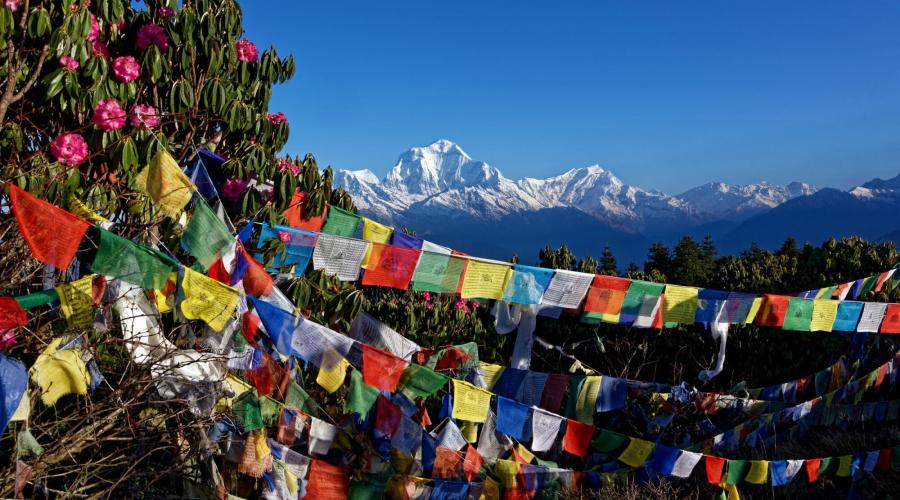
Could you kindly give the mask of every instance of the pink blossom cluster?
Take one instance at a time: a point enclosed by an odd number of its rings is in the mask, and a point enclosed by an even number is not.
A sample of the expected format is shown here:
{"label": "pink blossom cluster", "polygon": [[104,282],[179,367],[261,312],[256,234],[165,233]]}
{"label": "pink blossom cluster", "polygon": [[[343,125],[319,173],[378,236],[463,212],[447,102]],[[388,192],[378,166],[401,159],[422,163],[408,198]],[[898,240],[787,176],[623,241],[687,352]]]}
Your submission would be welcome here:
{"label": "pink blossom cluster", "polygon": [[100,32],[100,25],[95,15],[91,13],[91,30],[86,38],[87,41],[92,42],[98,39]]}
{"label": "pink blossom cluster", "polygon": [[140,65],[134,57],[130,56],[122,56],[115,59],[112,66],[114,75],[119,82],[128,83],[133,81],[140,77],[141,69]]}
{"label": "pink blossom cluster", "polygon": [[59,58],[60,65],[70,72],[74,72],[79,68],[80,64],[77,60],[67,55],[64,55]]}
{"label": "pink blossom cluster", "polygon": [[167,36],[163,27],[155,24],[147,24],[140,27],[137,34],[137,47],[142,50],[151,45],[155,45],[161,50],[167,50],[169,46],[169,41]]}
{"label": "pink blossom cluster", "polygon": [[238,201],[241,195],[246,189],[249,181],[242,179],[232,178],[227,180],[222,184],[221,194],[224,199],[231,202],[235,202]]}
{"label": "pink blossom cluster", "polygon": [[470,313],[470,307],[473,311],[479,307],[480,307],[480,303],[476,301],[468,301],[461,299],[456,301],[454,305],[457,310],[461,310],[465,314]]}
{"label": "pink blossom cluster", "polygon": [[76,166],[84,162],[88,156],[88,147],[83,137],[79,134],[70,132],[62,134],[53,140],[50,144],[50,151],[57,161],[65,165],[72,166]]}
{"label": "pink blossom cluster", "polygon": [[98,39],[91,41],[92,55],[97,56],[107,59],[110,57],[110,52],[108,47],[105,42],[98,38]]}
{"label": "pink blossom cluster", "polygon": [[286,123],[287,119],[286,115],[282,112],[276,113],[268,113],[267,120],[271,123],[276,126],[280,125],[282,123]]}
{"label": "pink blossom cluster", "polygon": [[122,128],[126,122],[126,113],[116,99],[108,98],[100,100],[94,108],[93,121],[98,128],[104,131],[110,131]]}
{"label": "pink blossom cluster", "polygon": [[235,49],[239,60],[245,62],[256,62],[259,56],[257,47],[253,43],[246,39],[242,39],[235,43]]}
{"label": "pink blossom cluster", "polygon": [[5,0],[4,4],[7,8],[13,12],[15,12],[18,8],[21,0]]}
{"label": "pink blossom cluster", "polygon": [[167,6],[161,6],[157,11],[160,17],[167,19],[175,16],[175,11],[171,8]]}
{"label": "pink blossom cluster", "polygon": [[151,105],[137,104],[132,109],[130,120],[131,125],[136,128],[140,128],[151,129],[157,127],[160,123],[160,117],[157,111]]}
{"label": "pink blossom cluster", "polygon": [[290,161],[286,158],[279,158],[277,161],[277,166],[279,171],[283,171],[290,170],[294,175],[298,175],[300,170],[298,165]]}

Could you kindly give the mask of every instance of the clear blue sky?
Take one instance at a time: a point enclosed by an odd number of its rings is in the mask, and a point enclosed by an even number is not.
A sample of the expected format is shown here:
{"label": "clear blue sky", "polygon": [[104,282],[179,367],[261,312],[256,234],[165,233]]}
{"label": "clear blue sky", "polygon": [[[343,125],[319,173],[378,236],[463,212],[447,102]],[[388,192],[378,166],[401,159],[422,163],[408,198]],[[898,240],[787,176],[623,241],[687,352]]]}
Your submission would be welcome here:
{"label": "clear blue sky", "polygon": [[714,179],[732,183],[808,181],[817,185],[846,188],[876,176],[891,177],[900,173],[900,1],[613,1],[557,2],[462,1],[336,1],[244,0],[246,35],[262,48],[273,44],[281,54],[293,53],[298,63],[295,79],[276,89],[271,108],[288,114],[292,131],[286,153],[314,153],[321,164],[347,169],[369,168],[382,177],[404,150],[444,137],[458,142],[472,157],[489,162],[513,178],[553,175],[573,167],[599,163],[629,183],[674,193]]}

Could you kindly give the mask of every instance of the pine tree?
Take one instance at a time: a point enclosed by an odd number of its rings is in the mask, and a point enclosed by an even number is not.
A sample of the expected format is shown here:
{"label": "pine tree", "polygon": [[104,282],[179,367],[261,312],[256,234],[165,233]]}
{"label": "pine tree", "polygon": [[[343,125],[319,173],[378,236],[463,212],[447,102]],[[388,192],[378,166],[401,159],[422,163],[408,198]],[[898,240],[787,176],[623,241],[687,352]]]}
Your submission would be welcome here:
{"label": "pine tree", "polygon": [[618,271],[616,259],[609,245],[605,245],[600,261],[600,273],[607,275],[616,276],[618,275]]}

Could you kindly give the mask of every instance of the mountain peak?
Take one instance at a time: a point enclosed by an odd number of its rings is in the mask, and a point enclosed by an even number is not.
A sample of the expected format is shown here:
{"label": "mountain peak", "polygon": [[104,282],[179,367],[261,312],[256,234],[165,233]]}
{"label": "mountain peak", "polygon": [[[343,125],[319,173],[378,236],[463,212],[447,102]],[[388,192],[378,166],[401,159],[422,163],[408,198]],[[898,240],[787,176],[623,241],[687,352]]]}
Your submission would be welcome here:
{"label": "mountain peak", "polygon": [[457,154],[469,159],[472,158],[456,143],[447,139],[439,139],[424,147],[412,148],[412,150],[428,150],[426,151],[442,154]]}
{"label": "mountain peak", "polygon": [[442,139],[423,147],[414,147],[400,156],[396,164],[387,175],[383,184],[386,189],[404,192],[411,195],[431,196],[447,190],[475,186],[495,185],[504,179],[500,171],[484,162],[474,160],[453,141]]}

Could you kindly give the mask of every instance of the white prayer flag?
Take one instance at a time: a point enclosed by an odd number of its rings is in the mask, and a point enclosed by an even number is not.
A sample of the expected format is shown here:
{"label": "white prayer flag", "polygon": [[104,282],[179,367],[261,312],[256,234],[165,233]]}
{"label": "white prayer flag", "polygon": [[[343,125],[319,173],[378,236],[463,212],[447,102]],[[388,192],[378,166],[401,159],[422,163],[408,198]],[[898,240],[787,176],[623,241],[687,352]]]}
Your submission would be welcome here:
{"label": "white prayer flag", "polygon": [[556,270],[541,300],[542,305],[556,306],[569,309],[578,308],[587,293],[594,278],[593,274],[564,270]]}
{"label": "white prayer flag", "polygon": [[531,450],[537,452],[541,452],[549,450],[554,444],[562,422],[562,417],[533,406],[532,419],[532,436],[533,438]]}
{"label": "white prayer flag", "polygon": [[321,233],[318,237],[312,258],[314,270],[323,270],[328,274],[337,276],[341,281],[356,281],[359,277],[362,262],[369,244],[365,241]]}
{"label": "white prayer flag", "polygon": [[311,417],[312,421],[309,433],[309,453],[323,455],[327,454],[337,433],[337,427],[315,417]]}
{"label": "white prayer flag", "polygon": [[690,476],[694,468],[703,456],[701,453],[692,452],[690,451],[682,450],[681,453],[674,463],[671,475],[682,478],[686,478]]}
{"label": "white prayer flag", "polygon": [[857,327],[857,332],[865,332],[874,333],[878,332],[888,304],[882,303],[866,302]]}

